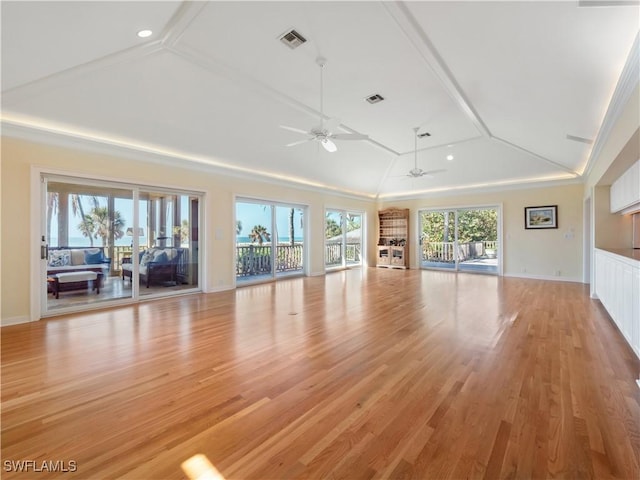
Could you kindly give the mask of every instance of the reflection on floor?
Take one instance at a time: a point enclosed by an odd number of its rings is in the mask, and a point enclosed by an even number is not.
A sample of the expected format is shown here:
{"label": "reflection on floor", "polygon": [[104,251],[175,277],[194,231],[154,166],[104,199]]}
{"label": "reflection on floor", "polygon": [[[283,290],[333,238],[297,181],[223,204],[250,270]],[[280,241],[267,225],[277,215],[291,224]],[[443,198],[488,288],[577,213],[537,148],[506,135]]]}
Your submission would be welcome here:
{"label": "reflection on floor", "polygon": [[[498,260],[494,258],[478,258],[458,263],[459,270],[464,271],[488,273],[498,273]],[[422,261],[422,268],[430,268],[455,269],[455,262]]]}
{"label": "reflection on floor", "polygon": [[[90,282],[88,288],[64,292],[60,292],[58,300],[54,295],[48,293],[47,302],[47,310],[52,311],[57,309],[66,308],[73,306],[90,305],[102,302],[125,298],[132,298],[132,293],[131,282],[127,279],[123,281],[119,275],[105,278],[99,294],[93,289]],[[175,292],[195,288],[191,285],[177,285],[174,283],[165,283],[167,284],[152,285],[148,288],[144,285],[140,285],[140,296],[156,294],[170,294]]]}

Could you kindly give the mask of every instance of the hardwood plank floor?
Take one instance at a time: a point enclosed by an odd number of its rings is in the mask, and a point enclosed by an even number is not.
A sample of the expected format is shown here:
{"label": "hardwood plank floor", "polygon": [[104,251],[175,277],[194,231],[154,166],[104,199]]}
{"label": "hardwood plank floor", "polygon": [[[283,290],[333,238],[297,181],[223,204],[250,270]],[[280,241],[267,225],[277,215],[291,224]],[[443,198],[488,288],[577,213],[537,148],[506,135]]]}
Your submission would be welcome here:
{"label": "hardwood plank floor", "polygon": [[2,328],[2,478],[54,478],[60,472],[20,473],[10,471],[11,461],[33,460],[40,470],[44,461],[76,465],[65,477],[151,479],[184,477],[179,464],[193,455],[203,453],[227,479],[520,478],[640,478],[640,391],[635,384],[640,364],[599,303],[589,298],[587,285],[443,272],[370,268],[247,287],[223,293],[188,296]]}

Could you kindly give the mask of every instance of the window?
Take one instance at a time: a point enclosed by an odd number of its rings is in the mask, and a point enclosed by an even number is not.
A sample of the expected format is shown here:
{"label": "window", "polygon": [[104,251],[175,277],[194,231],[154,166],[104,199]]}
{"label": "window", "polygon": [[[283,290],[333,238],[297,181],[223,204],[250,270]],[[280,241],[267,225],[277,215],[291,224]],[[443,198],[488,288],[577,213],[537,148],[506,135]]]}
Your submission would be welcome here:
{"label": "window", "polygon": [[296,205],[240,199],[236,203],[236,280],[240,283],[268,280],[278,277],[305,273],[305,227],[304,222],[306,207]]}

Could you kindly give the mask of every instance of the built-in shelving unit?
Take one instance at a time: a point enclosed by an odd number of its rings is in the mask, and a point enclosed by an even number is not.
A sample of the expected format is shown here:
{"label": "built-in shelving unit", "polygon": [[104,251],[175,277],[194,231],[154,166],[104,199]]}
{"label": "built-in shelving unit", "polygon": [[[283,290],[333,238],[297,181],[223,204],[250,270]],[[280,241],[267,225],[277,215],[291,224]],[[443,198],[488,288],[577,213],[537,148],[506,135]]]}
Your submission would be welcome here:
{"label": "built-in shelving unit", "polygon": [[378,212],[379,232],[377,266],[391,268],[409,268],[409,209],[404,209],[390,208]]}

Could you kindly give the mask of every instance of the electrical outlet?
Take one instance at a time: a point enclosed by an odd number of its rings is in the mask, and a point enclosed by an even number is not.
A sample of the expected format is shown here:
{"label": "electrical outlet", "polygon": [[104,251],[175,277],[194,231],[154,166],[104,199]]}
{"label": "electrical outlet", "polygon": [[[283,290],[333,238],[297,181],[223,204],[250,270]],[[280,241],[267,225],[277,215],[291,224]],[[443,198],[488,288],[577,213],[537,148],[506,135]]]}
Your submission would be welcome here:
{"label": "electrical outlet", "polygon": [[561,276],[561,272],[560,270],[556,270],[555,273],[556,276]]}

